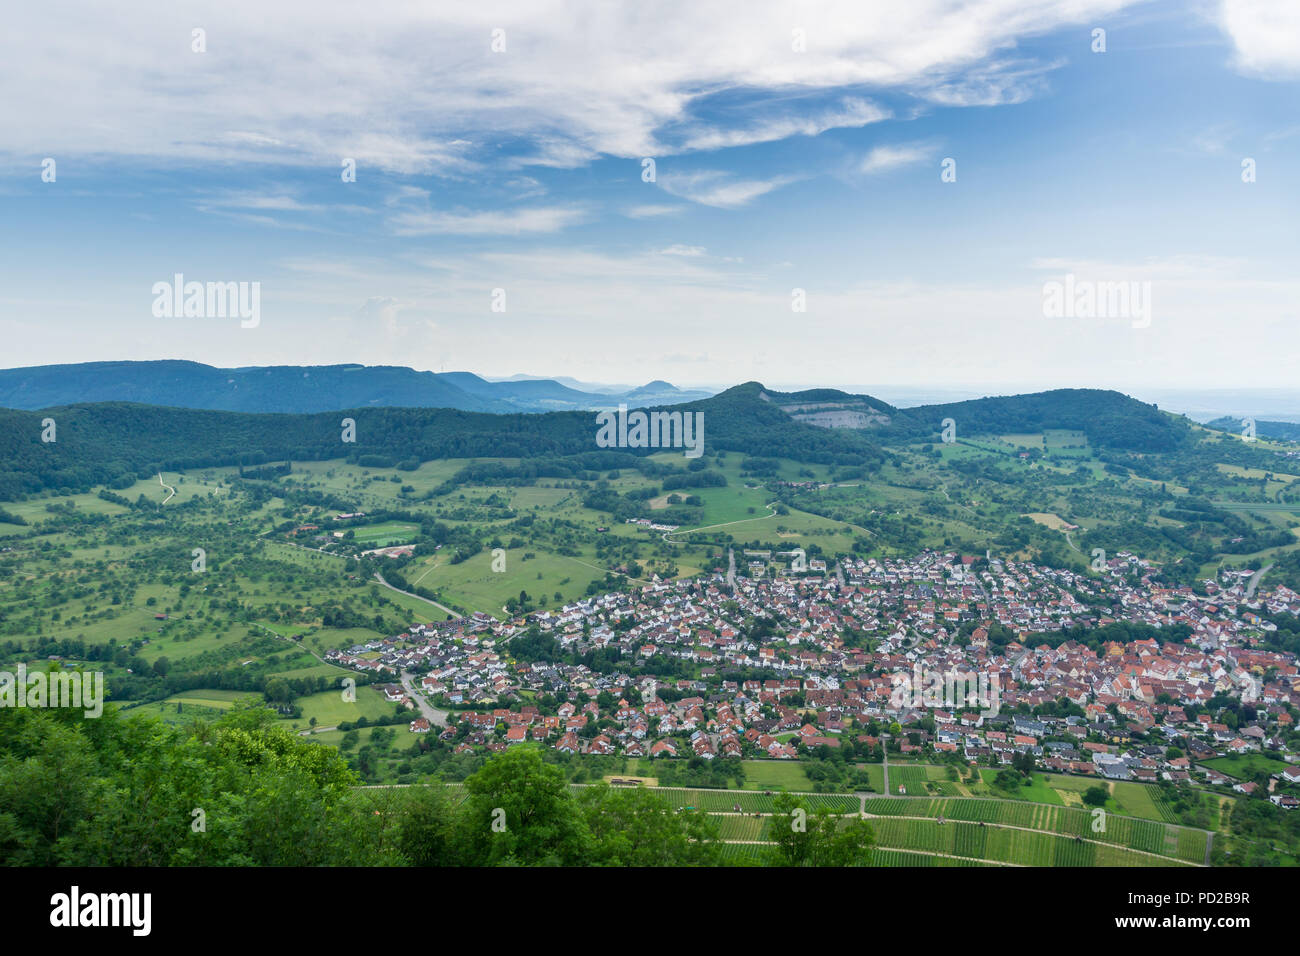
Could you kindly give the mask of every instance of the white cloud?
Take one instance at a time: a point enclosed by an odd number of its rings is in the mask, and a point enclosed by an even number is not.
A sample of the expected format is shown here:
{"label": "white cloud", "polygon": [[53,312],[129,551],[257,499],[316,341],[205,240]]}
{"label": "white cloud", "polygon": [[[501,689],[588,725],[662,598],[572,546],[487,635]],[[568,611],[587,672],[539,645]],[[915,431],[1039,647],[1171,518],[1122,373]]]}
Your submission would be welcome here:
{"label": "white cloud", "polygon": [[933,147],[922,144],[896,144],[874,147],[863,160],[859,167],[859,171],[866,174],[880,173],[902,166],[923,162],[934,153]]}
{"label": "white cloud", "polygon": [[739,208],[775,189],[794,181],[790,176],[765,180],[751,179],[738,179],[725,172],[716,170],[702,170],[693,172],[659,176],[658,181],[661,188],[672,195],[704,205],[728,209]]}
{"label": "white cloud", "polygon": [[1234,65],[1243,72],[1269,79],[1288,79],[1300,75],[1300,5],[1293,0],[1221,0],[1217,16],[1218,23],[1235,45]]}
{"label": "white cloud", "polygon": [[[484,0],[471,4],[427,4],[393,0],[373,0],[363,8],[304,0],[234,0],[192,7],[154,1],[115,6],[79,0],[64,5],[21,4],[8,11],[0,43],[0,86],[24,92],[0,101],[1,155],[136,157],[156,160],[279,163],[337,168],[341,157],[357,159],[359,180],[369,168],[468,175],[490,161],[575,166],[602,154],[626,158],[666,154],[665,134],[696,149],[759,141],[871,121],[866,102],[801,118],[780,112],[786,96],[855,96],[866,90],[902,90],[949,103],[1015,101],[1032,91],[1034,65],[999,59],[1019,40],[1070,24],[1082,26],[1132,0],[912,0],[906,6],[823,0],[791,10],[786,0],[750,0],[741,15],[732,0],[660,0],[649,13],[643,5],[586,0]],[[702,119],[711,96],[740,92],[765,120],[737,131],[717,130]],[[1272,62],[1282,40],[1243,26],[1227,18],[1251,52],[1246,59]],[[207,53],[191,52],[191,30],[200,23],[207,32]],[[490,52],[490,33],[499,26],[507,31],[507,52]],[[791,51],[791,30],[805,30],[807,52]]]}
{"label": "white cloud", "polygon": [[704,256],[707,252],[706,248],[698,246],[688,246],[680,244],[675,244],[659,251],[659,255],[668,255],[694,257]]}
{"label": "white cloud", "polygon": [[1046,64],[1004,61],[997,61],[976,68],[952,80],[934,84],[924,92],[925,98],[939,105],[951,107],[984,107],[1019,104],[1040,93],[1046,85],[1046,76],[1049,71],[1063,65],[1061,61]]}
{"label": "white cloud", "polygon": [[864,100],[851,98],[845,100],[839,108],[822,112],[815,116],[802,116],[787,115],[769,118],[758,124],[743,128],[706,130],[687,139],[681,148],[688,150],[708,150],[781,140],[795,135],[814,136],[831,129],[842,128],[857,128],[889,118],[891,112]]}
{"label": "white cloud", "polygon": [[513,235],[553,233],[585,219],[585,210],[573,207],[555,206],[508,210],[495,210],[464,212],[449,212],[430,210],[409,210],[396,213],[389,218],[388,224],[397,236],[410,236],[440,234],[457,235]]}
{"label": "white cloud", "polygon": [[624,211],[624,215],[630,218],[639,219],[651,218],[676,214],[686,207],[678,205],[648,204],[632,207]]}

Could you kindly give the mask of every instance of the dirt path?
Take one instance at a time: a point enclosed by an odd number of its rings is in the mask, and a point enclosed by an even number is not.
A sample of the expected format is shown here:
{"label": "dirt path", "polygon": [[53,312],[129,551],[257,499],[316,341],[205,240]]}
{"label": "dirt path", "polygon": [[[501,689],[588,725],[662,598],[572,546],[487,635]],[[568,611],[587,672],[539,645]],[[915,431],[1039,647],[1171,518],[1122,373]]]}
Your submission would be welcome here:
{"label": "dirt path", "polygon": [[752,518],[742,519],[689,529],[679,529],[675,531],[663,533],[662,540],[672,544],[678,544],[685,543],[672,540],[670,536],[696,533],[702,531],[744,523],[769,519],[776,516],[775,503],[765,505],[771,512],[767,515]]}

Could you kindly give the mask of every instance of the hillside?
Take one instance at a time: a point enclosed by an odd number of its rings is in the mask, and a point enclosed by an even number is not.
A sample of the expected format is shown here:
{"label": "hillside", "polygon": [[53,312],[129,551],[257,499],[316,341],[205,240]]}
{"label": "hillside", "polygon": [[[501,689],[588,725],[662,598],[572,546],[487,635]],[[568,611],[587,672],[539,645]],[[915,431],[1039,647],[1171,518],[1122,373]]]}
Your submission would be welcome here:
{"label": "hillside", "polygon": [[[339,458],[378,467],[448,458],[560,459],[596,455],[605,463],[575,467],[615,467],[619,457],[648,455],[652,449],[604,449],[595,444],[597,427],[591,411],[493,413],[451,408],[354,407],[350,410],[263,414],[118,402],[82,402],[39,412],[0,409],[0,500],[12,500],[45,488],[86,489],[98,484],[124,485],[161,469]],[[661,408],[705,413],[705,446],[711,451],[733,451],[757,457],[793,459],[810,463],[878,466],[883,459],[879,444],[935,436],[943,418],[954,418],[962,436],[1062,429],[1082,430],[1096,447],[1147,453],[1174,451],[1185,440],[1186,423],[1113,391],[1065,390],[899,410],[874,398],[825,389],[782,394],[750,381],[707,399]],[[309,403],[321,381],[345,378],[352,371],[405,373],[411,370],[338,366],[320,370],[262,370],[265,381],[312,382],[286,399]],[[435,389],[455,389],[462,401],[499,407],[500,403],[470,393],[493,384],[466,373],[453,373],[463,389],[427,372]],[[573,391],[553,382],[512,382],[543,402]],[[42,420],[48,416],[57,422],[57,442],[41,442]],[[341,441],[343,417],[357,421],[355,444]],[[183,369],[171,381],[187,380],[194,369]]]}
{"label": "hillside", "polygon": [[898,409],[868,395],[854,395],[828,388],[794,393],[766,393],[768,399],[795,419],[824,427],[876,430],[881,441],[938,437],[943,419],[954,419],[959,437],[1060,429],[1083,431],[1095,447],[1136,452],[1157,453],[1174,451],[1183,444],[1190,428],[1185,421],[1115,391],[1091,389],[1064,389],[1014,396],[994,397]]}
{"label": "hillside", "polygon": [[681,390],[661,380],[627,392],[585,392],[548,379],[490,382],[470,372],[435,373],[394,366],[337,365],[218,368],[187,360],[83,363],[0,370],[0,407],[32,410],[89,402],[124,402],[185,408],[243,412],[309,413],[367,407],[427,407],[498,413],[596,409],[623,402],[635,406],[670,404],[706,397],[707,393]]}
{"label": "hillside", "polygon": [[[1300,441],[1300,423],[1290,422],[1257,420],[1255,424],[1256,428],[1256,437],[1284,441]],[[1224,416],[1206,423],[1206,427],[1237,435],[1242,434],[1244,417]]]}
{"label": "hillside", "polygon": [[[614,467],[659,449],[637,448],[603,449],[596,444],[597,425],[591,412],[571,412],[490,414],[437,408],[366,408],[307,414],[257,414],[110,402],[72,405],[35,412],[0,408],[0,500],[10,500],[47,488],[84,490],[98,484],[123,486],[161,470],[291,460],[346,459],[377,467],[447,458],[488,458],[554,459],[588,456],[601,462],[576,467]],[[813,462],[864,465],[881,460],[874,440],[857,432],[821,430],[795,421],[759,397],[762,386],[752,382],[702,401],[671,408],[705,413],[705,445],[712,451],[733,451],[756,456],[791,456]],[[346,416],[356,420],[355,443],[343,443],[341,422]],[[42,420],[53,417],[57,429],[54,443],[42,442]]]}
{"label": "hillside", "polygon": [[826,428],[847,428],[862,429],[889,425],[892,417],[898,410],[884,402],[866,395],[855,395],[834,389],[822,388],[790,393],[763,391],[762,398],[776,405],[797,421]]}

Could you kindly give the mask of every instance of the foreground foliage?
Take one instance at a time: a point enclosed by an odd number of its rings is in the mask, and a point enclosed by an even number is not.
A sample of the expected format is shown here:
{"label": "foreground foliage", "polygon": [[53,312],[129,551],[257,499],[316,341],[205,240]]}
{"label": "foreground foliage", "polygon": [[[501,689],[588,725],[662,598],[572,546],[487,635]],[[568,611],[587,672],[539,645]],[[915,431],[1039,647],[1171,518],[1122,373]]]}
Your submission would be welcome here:
{"label": "foreground foliage", "polygon": [[[574,793],[559,768],[546,764],[534,747],[518,747],[491,759],[456,791],[443,786],[365,789],[335,749],[310,742],[272,725],[267,709],[238,707],[214,723],[196,722],[179,729],[151,719],[122,717],[111,707],[100,719],[87,719],[72,710],[0,710],[0,862],[14,866],[317,865],[468,865],[667,866],[724,864],[717,818],[698,810],[675,808],[652,791],[612,789],[603,783]],[[788,853],[770,862],[839,864],[856,861],[845,840],[834,836],[832,818],[818,818],[812,832],[819,847],[829,834],[832,852]]]}

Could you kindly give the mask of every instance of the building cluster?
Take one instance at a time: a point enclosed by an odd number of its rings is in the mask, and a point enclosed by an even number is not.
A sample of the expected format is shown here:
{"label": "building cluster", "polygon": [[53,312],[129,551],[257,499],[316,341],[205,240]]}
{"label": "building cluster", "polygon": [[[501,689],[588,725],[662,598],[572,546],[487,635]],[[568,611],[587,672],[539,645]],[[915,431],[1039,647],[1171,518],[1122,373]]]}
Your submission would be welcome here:
{"label": "building cluster", "polygon": [[[1294,708],[1300,705],[1300,672],[1295,655],[1269,645],[1270,615],[1300,612],[1300,595],[1283,586],[1253,586],[1248,572],[1228,572],[1197,591],[1158,583],[1158,568],[1134,555],[1119,552],[1092,575],[1020,562],[927,551],[908,559],[846,559],[819,575],[810,560],[748,578],[715,571],[689,580],[658,581],[628,593],[610,593],[502,623],[484,615],[412,629],[394,638],[332,654],[336,663],[380,675],[408,670],[420,675],[420,692],[453,712],[453,724],[442,733],[460,749],[499,749],[532,740],[565,752],[643,757],[792,758],[850,745],[859,753],[880,747],[879,730],[897,723],[902,751],[947,754],[989,765],[1007,764],[1028,752],[1043,769],[1142,781],[1198,779],[1231,785],[1233,781],[1198,764],[1219,755],[1277,751],[1290,763]],[[900,677],[917,673],[995,677],[997,701],[945,700],[943,706],[923,706],[894,694]],[[1087,645],[1059,632],[1084,635],[1110,624],[1147,625],[1152,637]],[[509,642],[534,628],[556,642],[546,660],[514,660]],[[1248,705],[1221,719],[1209,705],[1220,694]],[[615,665],[592,669],[596,657]]]}

